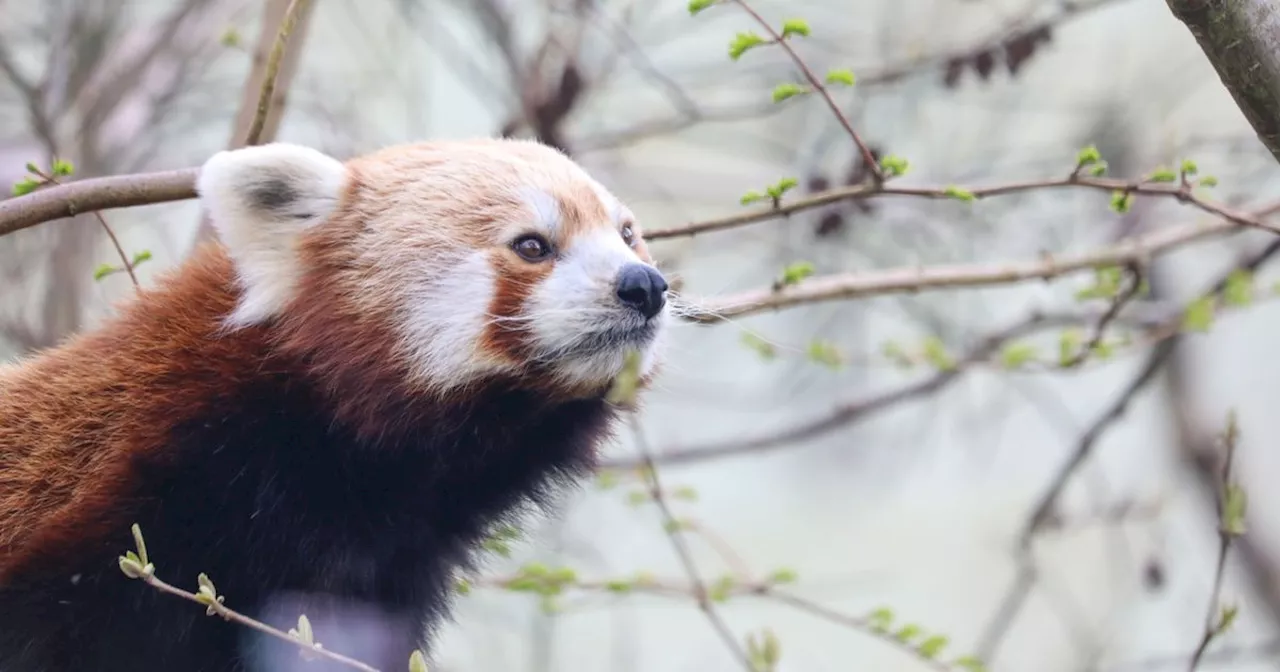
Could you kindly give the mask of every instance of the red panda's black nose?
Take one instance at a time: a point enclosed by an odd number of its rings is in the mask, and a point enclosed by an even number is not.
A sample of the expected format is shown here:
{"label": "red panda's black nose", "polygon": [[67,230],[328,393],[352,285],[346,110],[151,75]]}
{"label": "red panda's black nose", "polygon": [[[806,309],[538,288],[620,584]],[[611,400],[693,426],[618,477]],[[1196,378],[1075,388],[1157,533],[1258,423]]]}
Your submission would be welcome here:
{"label": "red panda's black nose", "polygon": [[617,295],[623,304],[635,309],[647,319],[653,317],[663,308],[668,285],[661,273],[651,266],[638,263],[631,263],[623,267],[617,278]]}

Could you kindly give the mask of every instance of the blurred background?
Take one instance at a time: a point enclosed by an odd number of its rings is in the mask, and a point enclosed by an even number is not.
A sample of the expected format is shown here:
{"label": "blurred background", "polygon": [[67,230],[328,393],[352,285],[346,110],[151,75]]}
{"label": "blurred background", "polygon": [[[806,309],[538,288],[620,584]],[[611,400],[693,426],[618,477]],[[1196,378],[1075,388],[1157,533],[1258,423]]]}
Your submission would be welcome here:
{"label": "blurred background", "polygon": [[[1054,364],[1064,332],[1086,340],[1107,303],[1076,298],[1093,276],[863,297],[676,327],[666,367],[637,420],[607,451],[602,477],[526,523],[520,538],[500,543],[440,634],[435,671],[738,670],[747,639],[777,638],[780,671],[962,669],[947,662],[974,653],[992,670],[1184,670],[1206,627],[1219,549],[1216,507],[1223,427],[1232,408],[1240,420],[1234,472],[1249,498],[1246,535],[1232,543],[1220,597],[1240,612],[1200,668],[1244,671],[1280,668],[1280,494],[1268,487],[1280,478],[1280,358],[1273,355],[1280,319],[1268,263],[1273,237],[1247,232],[1209,238],[1151,260],[1148,292],[1116,317],[1114,354],[1065,371]],[[849,137],[816,95],[773,104],[769,91],[799,75],[780,48],[757,48],[732,61],[727,48],[736,32],[760,28],[736,5],[690,14],[684,0],[313,0],[299,16],[263,137],[302,143],[345,157],[397,142],[500,134],[536,138],[563,149],[623,198],[651,231],[742,212],[741,196],[790,176],[799,182],[787,198],[863,181],[867,170]],[[986,185],[1066,176],[1082,146],[1095,143],[1113,176],[1133,179],[1189,158],[1220,181],[1211,197],[1247,211],[1280,198],[1280,174],[1189,34],[1161,0],[750,0],[771,24],[802,16],[813,32],[793,46],[815,72],[851,68],[857,86],[831,89],[837,103],[877,154],[905,156],[912,168],[897,184]],[[0,181],[20,182],[27,161],[71,160],[77,178],[195,166],[242,135],[255,106],[266,52],[289,2],[278,0],[50,0],[0,3]],[[1171,199],[1137,198],[1125,214],[1111,211],[1106,191],[1049,189],[971,202],[895,197],[843,202],[709,234],[654,241],[655,253],[688,302],[720,305],[807,262],[817,275],[961,264],[996,265],[1109,247],[1119,238],[1212,219]],[[0,355],[13,358],[93,325],[135,290],[126,273],[94,274],[119,258],[100,224],[88,214],[24,230],[0,239]],[[207,234],[191,201],[103,213],[125,251],[152,255],[135,270],[145,286]],[[1253,301],[1220,309],[1207,333],[1176,333],[1185,308],[1239,267],[1257,268]],[[887,607],[894,621],[950,640],[935,662],[874,632]],[[578,583],[547,599],[515,589],[532,564],[573,569]],[[1008,337],[1013,328],[1048,366],[1010,367]],[[643,450],[653,456],[664,502],[655,502],[641,470]],[[784,594],[745,594],[778,574],[795,575]],[[722,599],[699,607],[698,584]],[[1172,332],[1142,335],[1141,328],[1172,323]]]}

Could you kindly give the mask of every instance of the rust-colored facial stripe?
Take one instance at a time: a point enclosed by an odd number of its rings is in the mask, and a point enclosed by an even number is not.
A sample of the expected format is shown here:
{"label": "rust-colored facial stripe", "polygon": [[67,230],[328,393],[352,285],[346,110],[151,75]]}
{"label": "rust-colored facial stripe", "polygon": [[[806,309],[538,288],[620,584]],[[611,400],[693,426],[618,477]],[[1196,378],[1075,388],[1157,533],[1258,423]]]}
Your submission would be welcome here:
{"label": "rust-colored facial stripe", "polygon": [[507,250],[495,250],[489,259],[494,271],[495,283],[494,294],[489,307],[490,315],[481,340],[481,349],[491,354],[515,361],[523,361],[529,357],[530,329],[524,315],[524,306],[535,287],[552,272],[554,261],[550,260],[534,263],[523,261]]}

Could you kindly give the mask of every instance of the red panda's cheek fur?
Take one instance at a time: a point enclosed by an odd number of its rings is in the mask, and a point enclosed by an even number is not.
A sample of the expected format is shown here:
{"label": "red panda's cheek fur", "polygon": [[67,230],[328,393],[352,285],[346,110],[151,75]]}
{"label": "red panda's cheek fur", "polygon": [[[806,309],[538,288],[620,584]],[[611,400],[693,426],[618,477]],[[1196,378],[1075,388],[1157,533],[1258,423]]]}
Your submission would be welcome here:
{"label": "red panda's cheek fur", "polygon": [[504,250],[495,250],[489,258],[494,272],[494,292],[489,308],[489,316],[481,342],[481,351],[491,356],[518,363],[526,362],[532,355],[532,334],[525,309],[529,298],[539,284],[545,280],[553,270],[554,262],[529,263],[513,258],[512,254]]}

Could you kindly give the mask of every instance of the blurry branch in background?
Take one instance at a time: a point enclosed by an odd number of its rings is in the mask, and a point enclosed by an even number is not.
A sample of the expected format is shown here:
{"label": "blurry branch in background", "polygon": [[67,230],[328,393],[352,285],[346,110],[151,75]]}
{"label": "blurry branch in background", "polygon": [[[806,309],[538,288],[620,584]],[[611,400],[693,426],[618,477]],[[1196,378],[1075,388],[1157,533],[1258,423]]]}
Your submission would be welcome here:
{"label": "blurry branch in background", "polygon": [[1271,0],[1234,0],[1230,2],[1203,0],[1166,0],[1171,12],[1185,24],[1216,71],[1221,81],[1272,156],[1280,162],[1280,16]]}
{"label": "blurry branch in background", "polygon": [[732,654],[747,672],[753,672],[758,669],[713,606],[710,594],[702,578],[684,537],[681,533],[679,522],[674,515],[665,497],[661,482],[654,465],[648,443],[639,424],[635,419],[634,414],[630,414],[632,431],[639,449],[644,466],[642,470],[650,497],[657,506],[670,541],[693,587],[693,594],[699,608],[710,622]]}
{"label": "blurry branch in background", "polygon": [[1239,433],[1236,417],[1233,411],[1229,417],[1227,427],[1221,440],[1225,453],[1224,464],[1221,471],[1220,486],[1221,495],[1217,500],[1218,527],[1217,534],[1219,540],[1216,566],[1202,638],[1191,656],[1188,672],[1195,672],[1207,649],[1214,640],[1230,628],[1238,612],[1238,606],[1220,606],[1223,579],[1228,554],[1232,540],[1246,533],[1245,517],[1247,505],[1245,492],[1233,479],[1232,470]]}
{"label": "blurry branch in background", "polygon": [[[140,261],[150,257],[149,253],[130,259],[124,250],[113,230],[99,211],[95,210],[90,213],[95,217],[110,240],[123,265],[118,270],[108,264],[101,265],[94,275],[99,279],[119,270],[124,270],[127,274],[136,290],[141,289],[133,267]],[[59,185],[63,183],[58,180],[58,176],[71,176],[75,168],[68,162],[55,159],[47,171],[32,163],[27,163],[27,171],[39,180],[29,177],[15,186],[15,190],[22,189],[29,189],[33,191],[50,184]]]}
{"label": "blurry branch in background", "polygon": [[254,60],[236,123],[231,148],[256,145],[268,142],[275,136],[284,110],[288,87],[297,68],[312,4],[307,0],[270,0],[264,7],[263,26],[258,45],[254,52]]}
{"label": "blurry branch in background", "polygon": [[[24,111],[32,143],[22,141],[5,149],[16,170],[27,160],[48,168],[58,161],[74,164],[77,178],[133,172],[167,144],[160,130],[181,115],[177,104],[195,92],[222,49],[215,36],[240,3],[209,0],[177,0],[143,16],[135,4],[117,0],[102,0],[88,3],[62,2],[33,3],[29,11],[9,14],[0,34],[0,97]],[[13,345],[26,350],[49,345],[80,328],[84,308],[95,266],[100,222],[90,224],[89,208],[59,207],[46,212],[49,219],[74,218],[69,223],[19,239],[0,250],[0,266],[11,288],[23,287],[23,298],[9,307],[0,322],[0,333]],[[56,191],[76,187],[74,182],[66,186],[48,185],[35,192],[33,202],[43,202],[45,189]],[[18,278],[30,279],[31,285],[17,283]],[[22,198],[3,200],[5,206]]]}
{"label": "blurry branch in background", "polygon": [[[271,142],[276,136],[286,107],[288,91],[298,67],[314,5],[317,0],[267,0],[263,5],[259,37],[252,53],[252,66],[245,81],[239,109],[232,130],[229,149]],[[195,236],[196,242],[213,238],[214,232],[210,220],[203,212]]]}
{"label": "blurry branch in background", "polygon": [[[1104,434],[1121,420],[1137,395],[1157,381],[1159,372],[1169,370],[1184,330],[1175,329],[1148,354],[1146,362],[1116,399],[1083,434],[1076,447],[1053,478],[1025,523],[1016,552],[1019,568],[1013,581],[984,632],[978,650],[983,657],[993,658],[1034,587],[1037,575],[1031,553],[1031,545],[1036,534],[1046,529],[1056,517],[1057,502],[1071,480],[1091,455]],[[1280,239],[1276,239],[1249,258],[1235,265],[1200,296],[1221,299],[1238,292],[1235,283],[1236,279],[1253,274],[1280,251]],[[1180,316],[1184,322],[1189,313],[1185,311]]]}

